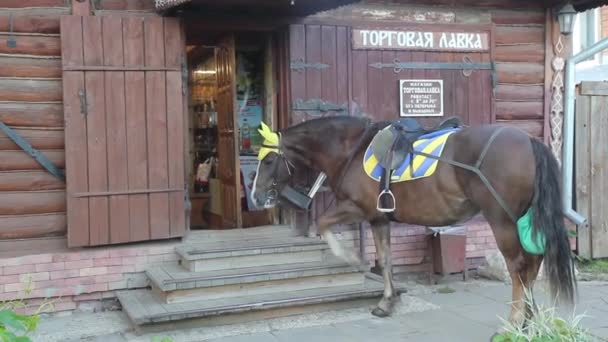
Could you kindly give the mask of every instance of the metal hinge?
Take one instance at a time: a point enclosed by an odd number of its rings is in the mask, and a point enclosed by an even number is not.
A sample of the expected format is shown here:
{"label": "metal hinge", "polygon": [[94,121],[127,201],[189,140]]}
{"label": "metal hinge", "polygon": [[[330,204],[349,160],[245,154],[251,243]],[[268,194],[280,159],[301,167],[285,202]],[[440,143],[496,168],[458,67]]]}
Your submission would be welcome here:
{"label": "metal hinge", "polygon": [[299,72],[303,72],[307,68],[320,70],[331,67],[330,66],[330,65],[322,63],[306,63],[303,58],[298,58],[300,59],[292,60],[290,64],[290,69]]}
{"label": "metal hinge", "polygon": [[78,93],[80,101],[81,109],[81,114],[86,117],[88,116],[88,104],[87,102],[86,93],[84,89],[80,89]]}
{"label": "metal hinge", "polygon": [[320,112],[324,114],[331,112],[337,112],[338,115],[348,115],[348,104],[339,105],[326,101],[319,99],[310,99],[305,101],[301,99],[297,99],[294,104],[293,111],[313,111]]}

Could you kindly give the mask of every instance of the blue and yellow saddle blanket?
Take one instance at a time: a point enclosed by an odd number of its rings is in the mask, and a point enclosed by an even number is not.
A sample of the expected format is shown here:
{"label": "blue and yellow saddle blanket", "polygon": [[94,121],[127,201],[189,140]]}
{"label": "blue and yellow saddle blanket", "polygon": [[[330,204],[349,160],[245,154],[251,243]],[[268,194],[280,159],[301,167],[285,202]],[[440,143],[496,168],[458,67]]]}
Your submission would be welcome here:
{"label": "blue and yellow saddle blanket", "polygon": [[[410,161],[413,153],[409,153],[406,157],[401,165],[396,168],[392,173],[391,178],[391,183],[407,181],[431,176],[435,171],[439,161],[436,159],[419,155],[415,155],[410,167]],[[442,154],[447,140],[450,135],[460,130],[462,128],[449,128],[422,135],[413,145],[414,151],[423,153],[438,157]],[[363,162],[363,166],[366,173],[369,177],[379,182],[384,170],[373,151],[371,143],[366,150]],[[413,165],[413,176],[409,169]]]}

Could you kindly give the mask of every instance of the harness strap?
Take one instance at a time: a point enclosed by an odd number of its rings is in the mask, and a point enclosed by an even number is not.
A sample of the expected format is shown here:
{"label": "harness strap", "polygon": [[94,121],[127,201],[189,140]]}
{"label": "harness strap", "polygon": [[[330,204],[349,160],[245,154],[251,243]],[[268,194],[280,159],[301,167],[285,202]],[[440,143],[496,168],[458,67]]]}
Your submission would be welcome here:
{"label": "harness strap", "polygon": [[518,220],[516,216],[493,186],[492,185],[484,174],[480,171],[479,167],[480,167],[490,146],[504,127],[501,127],[499,130],[495,131],[486,144],[479,157],[475,166],[468,165],[457,161],[446,159],[440,156],[436,156],[421,152],[413,152],[422,156],[435,159],[465,169],[474,173],[478,176],[491,193],[495,199],[510,217],[515,224]]}

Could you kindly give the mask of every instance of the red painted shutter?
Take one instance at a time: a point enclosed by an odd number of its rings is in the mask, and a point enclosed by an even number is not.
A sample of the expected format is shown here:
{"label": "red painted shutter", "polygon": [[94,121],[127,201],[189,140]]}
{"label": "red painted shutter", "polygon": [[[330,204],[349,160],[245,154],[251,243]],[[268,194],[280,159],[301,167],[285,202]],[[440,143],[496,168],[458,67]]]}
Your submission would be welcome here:
{"label": "red painted shutter", "polygon": [[147,17],[94,17],[66,16],[61,18],[61,29],[66,155],[68,238],[68,246],[91,246],[168,238],[182,236],[186,229],[185,211],[184,148],[184,101],[182,75],[182,66],[185,43],[180,22],[173,18]]}

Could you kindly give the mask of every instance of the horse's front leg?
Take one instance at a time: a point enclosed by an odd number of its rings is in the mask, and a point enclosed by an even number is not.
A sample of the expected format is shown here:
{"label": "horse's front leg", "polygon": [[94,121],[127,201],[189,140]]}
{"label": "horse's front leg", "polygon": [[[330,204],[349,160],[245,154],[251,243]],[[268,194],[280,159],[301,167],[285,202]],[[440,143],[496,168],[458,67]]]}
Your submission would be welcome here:
{"label": "horse's front leg", "polygon": [[351,248],[345,249],[335,236],[331,231],[331,227],[337,224],[346,224],[356,222],[360,222],[362,219],[362,211],[350,201],[345,201],[339,203],[336,207],[329,211],[319,218],[318,223],[318,232],[328,244],[333,254],[337,257],[352,265],[361,265],[361,257]]}
{"label": "horse's front leg", "polygon": [[377,258],[381,266],[384,286],[384,290],[383,297],[376,308],[372,312],[372,314],[378,317],[386,317],[391,315],[397,298],[393,284],[392,269],[392,263],[390,243],[390,226],[388,222],[384,221],[371,221],[371,227],[376,248]]}

